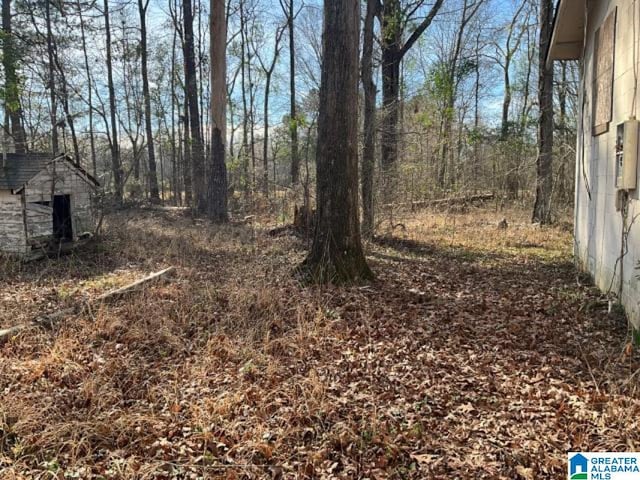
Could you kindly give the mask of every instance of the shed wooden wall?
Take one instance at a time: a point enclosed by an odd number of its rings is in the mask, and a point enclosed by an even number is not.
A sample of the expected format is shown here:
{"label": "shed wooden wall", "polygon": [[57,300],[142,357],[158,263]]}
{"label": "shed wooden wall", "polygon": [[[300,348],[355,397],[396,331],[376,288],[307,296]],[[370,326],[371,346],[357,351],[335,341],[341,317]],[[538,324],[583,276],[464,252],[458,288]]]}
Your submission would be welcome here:
{"label": "shed wooden wall", "polygon": [[43,205],[38,202],[52,202],[52,195],[70,195],[72,223],[74,239],[84,232],[92,232],[95,226],[95,210],[92,199],[95,189],[86,179],[65,160],[59,160],[50,164],[27,183],[23,193],[27,217],[27,242],[31,244],[40,241],[44,237],[52,235],[53,231],[52,219],[53,205]]}
{"label": "shed wooden wall", "polygon": [[14,195],[8,190],[0,190],[0,250],[13,253],[25,253],[27,249],[22,203],[20,195]]}
{"label": "shed wooden wall", "polygon": [[96,221],[96,211],[94,203],[95,186],[63,158],[48,165],[28,182],[23,190],[17,195],[8,190],[0,190],[0,251],[21,254],[29,253],[32,247],[40,245],[50,239],[53,234],[53,195],[70,195],[72,224],[74,240],[82,233],[94,231]]}

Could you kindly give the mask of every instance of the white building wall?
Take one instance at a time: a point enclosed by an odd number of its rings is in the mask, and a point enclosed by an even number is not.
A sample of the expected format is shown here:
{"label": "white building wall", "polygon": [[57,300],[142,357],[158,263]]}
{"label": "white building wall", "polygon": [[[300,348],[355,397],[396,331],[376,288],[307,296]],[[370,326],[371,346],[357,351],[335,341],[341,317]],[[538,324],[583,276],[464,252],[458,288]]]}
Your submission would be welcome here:
{"label": "white building wall", "polygon": [[21,196],[12,194],[9,190],[0,190],[0,252],[17,253],[25,253],[27,249],[24,221],[22,213],[22,207]]}
{"label": "white building wall", "polygon": [[[640,58],[640,3],[633,0],[620,0],[600,1],[588,0],[586,45],[583,57],[583,79],[581,104],[583,109],[582,122],[578,129],[576,175],[575,246],[576,259],[581,268],[591,273],[597,286],[604,291],[618,293],[622,274],[622,301],[631,320],[640,329],[640,288],[638,264],[640,257],[640,188],[630,192],[628,223],[639,214],[629,232],[627,253],[620,262],[623,232],[623,221],[621,213],[616,210],[615,165],[615,144],[616,126],[634,115],[639,119],[640,89],[633,109],[634,86],[640,73],[640,64],[636,65],[637,76],[634,71],[634,18],[635,22],[635,62]],[[612,116],[608,132],[595,137],[591,135],[594,32],[615,7],[617,7]],[[637,9],[634,16],[633,7]]]}

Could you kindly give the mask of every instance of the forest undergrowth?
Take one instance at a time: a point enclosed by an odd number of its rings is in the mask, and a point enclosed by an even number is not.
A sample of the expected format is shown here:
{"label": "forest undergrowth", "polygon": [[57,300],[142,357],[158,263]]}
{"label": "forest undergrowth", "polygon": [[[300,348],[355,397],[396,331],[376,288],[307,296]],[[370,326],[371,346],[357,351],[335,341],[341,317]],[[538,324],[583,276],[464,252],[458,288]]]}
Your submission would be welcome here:
{"label": "forest undergrowth", "polygon": [[[106,217],[104,237],[67,256],[24,264],[4,259],[0,271],[0,329],[73,306],[168,266],[176,267],[176,275],[169,281],[109,304],[95,305],[69,317],[51,329],[31,328],[0,346],[0,479],[337,478],[532,479],[559,478],[566,474],[566,451],[636,451],[640,446],[638,372],[640,360],[620,313],[608,314],[605,300],[573,266],[569,228],[531,226],[526,212],[485,209],[462,213],[422,212],[406,217],[393,234],[379,236],[365,246],[376,280],[368,285],[311,287],[299,284],[292,272],[305,255],[307,242],[292,235],[271,236],[265,223],[219,226],[190,218],[179,210],[130,210]],[[508,228],[498,228],[500,218],[507,218]]]}

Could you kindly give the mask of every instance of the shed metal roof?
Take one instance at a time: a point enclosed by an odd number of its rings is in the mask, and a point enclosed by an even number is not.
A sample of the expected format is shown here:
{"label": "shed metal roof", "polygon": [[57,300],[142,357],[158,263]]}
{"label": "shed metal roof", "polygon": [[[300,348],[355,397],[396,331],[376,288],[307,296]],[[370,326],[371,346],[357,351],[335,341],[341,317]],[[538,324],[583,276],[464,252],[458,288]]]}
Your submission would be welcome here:
{"label": "shed metal roof", "polygon": [[56,157],[50,153],[36,152],[28,153],[7,153],[5,162],[3,167],[2,158],[2,154],[0,154],[0,189],[19,190],[32,178],[45,168],[47,164],[55,160],[61,159],[69,162],[69,164],[78,170],[91,182],[98,186],[99,184],[95,179],[82,168],[77,166],[65,155]]}
{"label": "shed metal roof", "polygon": [[9,189],[13,190],[22,186],[44,168],[47,163],[53,160],[53,155],[46,153],[28,153],[24,154],[12,153],[6,153],[6,162],[0,164],[0,189]]}

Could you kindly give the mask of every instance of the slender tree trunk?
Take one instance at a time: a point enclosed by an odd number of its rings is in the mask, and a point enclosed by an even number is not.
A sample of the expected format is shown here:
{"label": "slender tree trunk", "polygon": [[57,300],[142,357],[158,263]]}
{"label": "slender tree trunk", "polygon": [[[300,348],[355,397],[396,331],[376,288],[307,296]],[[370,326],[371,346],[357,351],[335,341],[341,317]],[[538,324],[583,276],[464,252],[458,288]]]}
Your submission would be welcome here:
{"label": "slender tree trunk", "polygon": [[[460,25],[457,31],[453,54],[451,56],[447,70],[448,78],[448,85],[445,107],[442,142],[441,162],[445,170],[448,163],[449,176],[442,179],[441,188],[446,187],[453,188],[456,182],[456,171],[453,160],[452,138],[453,130],[455,103],[457,96],[459,80],[458,69],[458,64],[460,59],[465,29],[468,23],[476,12],[479,1],[477,3],[470,5],[468,0],[464,0],[464,3]],[[471,7],[471,14],[467,15]]]}
{"label": "slender tree trunk", "polygon": [[382,14],[381,56],[382,60],[382,90],[384,115],[381,121],[381,163],[384,186],[383,191],[383,203],[389,203],[394,189],[398,151],[399,95],[400,89],[400,67],[403,57],[429,26],[445,0],[436,0],[428,14],[416,28],[403,45],[402,43],[403,31],[402,10],[400,0],[386,0],[383,5]]}
{"label": "slender tree trunk", "polygon": [[560,66],[561,78],[558,87],[558,95],[559,111],[560,117],[557,126],[557,130],[559,134],[560,152],[560,161],[557,185],[557,197],[563,201],[568,199],[568,194],[569,190],[566,175],[566,160],[567,156],[564,151],[567,144],[567,70],[567,64],[563,61]]}
{"label": "slender tree trunk", "polygon": [[90,149],[92,170],[94,177],[97,177],[97,163],[94,132],[93,111],[93,84],[87,49],[86,40],[85,25],[82,10],[82,5],[81,0],[77,0],[77,5],[80,24],[82,46],[84,62],[84,66],[87,78],[88,90],[88,106],[89,110],[88,114],[89,124],[89,133]]}
{"label": "slender tree trunk", "polygon": [[69,103],[68,86],[66,76],[57,54],[57,48],[54,42],[54,59],[56,67],[60,75],[60,91],[63,110],[65,114],[65,119],[66,123],[69,127],[72,139],[72,145],[74,153],[74,160],[76,165],[80,166],[80,155],[79,146],[76,133],[74,120],[70,110]]}
{"label": "slender tree trunk", "polygon": [[269,105],[271,86],[271,82],[281,48],[280,43],[285,30],[284,28],[279,28],[276,32],[275,37],[273,52],[271,63],[267,66],[264,62],[258,50],[254,48],[255,55],[261,66],[265,76],[264,106],[263,109],[264,124],[263,147],[263,170],[262,191],[264,196],[268,197],[269,193],[268,176],[269,176],[268,165],[269,129]]}
{"label": "slender tree trunk", "polygon": [[480,125],[479,104],[480,86],[480,33],[478,33],[476,37],[475,50],[475,71],[474,94],[474,139],[473,148],[474,160],[473,167],[474,187],[477,187],[477,183],[480,172],[480,164],[479,151],[480,139],[479,135]]}
{"label": "slender tree trunk", "polygon": [[509,133],[509,113],[512,96],[511,94],[510,73],[510,59],[506,57],[503,74],[504,84],[504,89],[502,110],[501,123],[501,129],[500,140],[507,140]]}
{"label": "slender tree trunk", "polygon": [[176,46],[177,34],[174,28],[172,36],[171,67],[170,69],[171,75],[170,81],[171,97],[171,162],[172,170],[171,175],[173,199],[173,205],[177,205],[181,204],[181,194],[178,183],[178,162],[177,160],[178,154],[176,146],[176,131],[175,124],[176,102],[176,91],[175,87],[176,75]]}
{"label": "slender tree trunk", "polygon": [[358,89],[359,5],[358,0],[324,0],[323,58],[320,93],[317,150],[317,207],[315,233],[311,250],[303,265],[315,282],[347,282],[370,279],[373,275],[366,262],[361,245],[358,206],[358,126],[357,115]]}
{"label": "slender tree trunk", "polygon": [[194,197],[192,177],[193,170],[192,167],[192,144],[190,140],[190,129],[189,108],[186,89],[186,84],[184,89],[183,138],[183,180],[185,188],[185,202],[188,206],[193,207]]}
{"label": "slender tree trunk", "polygon": [[390,203],[393,192],[394,179],[396,175],[395,168],[398,157],[398,137],[399,103],[401,51],[402,32],[400,23],[397,19],[401,16],[401,8],[399,0],[386,0],[383,7],[382,28],[383,33],[381,47],[382,62],[381,66],[382,76],[382,95],[383,117],[381,123],[381,161],[383,180],[385,185],[383,203]]}
{"label": "slender tree trunk", "polygon": [[540,0],[540,21],[539,58],[539,87],[538,98],[540,111],[539,118],[539,139],[539,151],[536,164],[536,197],[533,210],[532,221],[547,224],[551,222],[551,204],[553,173],[552,166],[553,140],[553,68],[546,65],[546,54],[551,37],[553,12],[552,0]]}
{"label": "slender tree trunk", "polygon": [[375,133],[376,111],[376,86],[373,80],[373,54],[374,32],[374,20],[377,13],[377,0],[367,0],[366,14],[364,24],[362,61],[361,66],[361,77],[364,93],[364,137],[362,159],[362,173],[361,188],[363,208],[362,233],[366,237],[371,237],[374,232],[374,209],[373,188],[375,161]]}
{"label": "slender tree trunk", "polygon": [[197,213],[206,213],[207,199],[207,193],[205,187],[204,156],[204,146],[201,135],[195,58],[193,28],[193,17],[191,0],[183,0],[184,42],[186,101],[188,108],[190,129],[191,147],[192,179],[194,207]]}
{"label": "slender tree trunk", "polygon": [[11,0],[2,0],[2,63],[4,71],[4,100],[3,104],[5,112],[5,122],[9,124],[9,129],[4,134],[12,136],[14,148],[17,153],[25,153],[27,148],[26,135],[22,122],[22,110],[19,93],[20,89],[17,73],[17,56],[12,28]]}
{"label": "slender tree trunk", "polygon": [[228,222],[227,199],[228,180],[225,161],[226,147],[226,106],[227,100],[226,69],[226,43],[227,35],[225,2],[221,0],[211,0],[210,5],[211,22],[210,29],[210,62],[211,120],[211,138],[210,161],[208,189],[208,217],[215,222]]}
{"label": "slender tree trunk", "polygon": [[289,38],[289,57],[290,75],[289,79],[290,87],[290,128],[291,150],[291,181],[293,185],[299,184],[299,174],[300,164],[298,140],[298,127],[296,105],[296,92],[295,77],[296,73],[295,54],[295,36],[294,21],[295,17],[294,4],[294,0],[289,0],[288,5],[287,25]]}
{"label": "slender tree trunk", "polygon": [[241,60],[240,70],[241,80],[242,115],[242,165],[243,187],[246,203],[248,199],[250,190],[249,171],[249,142],[248,138],[249,130],[249,114],[247,98],[246,71],[247,67],[246,58],[247,43],[246,32],[246,26],[245,5],[244,0],[240,0],[239,6],[240,20],[240,36]]}
{"label": "slender tree trunk", "polygon": [[48,66],[48,86],[50,98],[50,111],[51,133],[51,140],[52,154],[57,155],[59,151],[59,144],[57,126],[57,109],[56,86],[55,77],[54,54],[53,37],[51,25],[51,14],[50,1],[46,0],[45,3],[45,13]]}
{"label": "slender tree trunk", "polygon": [[268,175],[268,153],[269,131],[269,100],[272,71],[266,72],[265,85],[264,112],[263,110],[264,122],[263,149],[263,174],[262,191],[265,197],[268,197],[269,193],[268,182],[269,184]]}
{"label": "slender tree trunk", "polygon": [[534,63],[535,48],[531,45],[535,42],[531,42],[529,30],[527,30],[527,56],[525,80],[523,91],[524,98],[523,99],[520,117],[520,132],[521,139],[525,135],[528,123],[528,114],[530,106],[529,98],[532,67]]}
{"label": "slender tree trunk", "polygon": [[145,126],[147,141],[148,157],[150,198],[153,203],[159,201],[159,197],[156,162],[155,157],[154,142],[152,125],[151,104],[148,76],[148,60],[147,41],[146,18],[146,11],[150,0],[138,0],[138,7],[140,18],[141,40],[141,64],[142,82],[144,102]]}
{"label": "slender tree trunk", "polygon": [[105,39],[108,87],[111,127],[111,158],[113,178],[114,179],[115,197],[117,203],[122,203],[123,199],[123,175],[120,157],[120,150],[118,140],[118,127],[116,117],[116,109],[112,62],[110,22],[108,0],[104,0]]}

